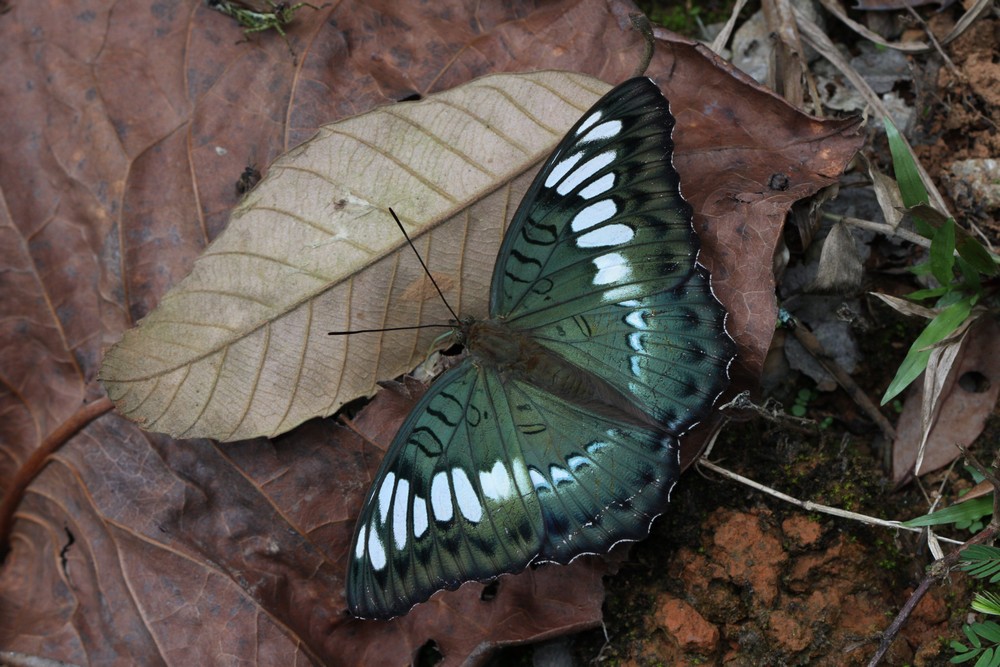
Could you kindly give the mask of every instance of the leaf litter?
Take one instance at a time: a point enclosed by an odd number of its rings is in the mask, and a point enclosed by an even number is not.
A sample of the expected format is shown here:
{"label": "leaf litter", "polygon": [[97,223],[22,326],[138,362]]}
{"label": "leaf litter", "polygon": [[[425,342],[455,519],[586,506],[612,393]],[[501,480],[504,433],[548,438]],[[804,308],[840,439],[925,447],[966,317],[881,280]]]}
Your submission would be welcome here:
{"label": "leaf litter", "polygon": [[[384,391],[352,421],[363,436],[327,420],[311,421],[271,441],[256,439],[222,446],[207,441],[177,441],[138,430],[112,414],[99,420],[67,443],[32,486],[19,511],[12,548],[0,580],[5,609],[31,610],[3,625],[2,643],[22,652],[84,663],[89,649],[137,662],[206,660],[219,649],[231,655],[251,652],[260,662],[340,663],[409,658],[433,640],[449,664],[485,654],[489,646],[532,641],[599,623],[604,565],[542,569],[503,580],[494,599],[481,601],[481,588],[471,585],[426,604],[425,617],[363,626],[340,615],[347,540],[353,515],[395,427],[381,408],[394,394]],[[596,50],[580,26],[616,23],[617,15],[603,4],[576,3],[511,18],[495,8],[479,15],[476,34],[451,14],[405,7],[393,16],[396,32],[370,29],[370,7],[324,9],[323,21],[298,17],[291,37],[300,51],[301,65],[266,66],[289,58],[280,39],[232,45],[198,29],[205,8],[191,2],[190,14],[159,19],[156,66],[168,70],[172,61],[164,55],[192,48],[206,52],[187,72],[188,88],[163,86],[177,105],[129,109],[124,76],[109,76],[139,32],[125,27],[148,25],[123,9],[106,24],[111,37],[102,53],[93,80],[107,101],[107,118],[78,140],[80,146],[114,146],[101,162],[63,171],[72,142],[53,143],[60,162],[37,166],[60,176],[45,180],[71,206],[52,218],[40,207],[45,197],[27,198],[15,187],[24,177],[5,163],[6,228],[12,239],[4,266],[28,266],[9,313],[27,314],[33,335],[19,333],[10,346],[24,359],[11,386],[2,448],[5,480],[45,434],[97,394],[94,380],[101,350],[159,303],[223,227],[247,153],[271,157],[308,139],[317,126],[376,104],[443,89],[491,71],[571,66],[612,83],[631,73],[625,64],[610,65],[605,54],[637,49],[640,40],[626,29]],[[677,160],[720,297],[731,308],[731,329],[740,346],[743,379],[754,378],[762,365],[776,311],[770,257],[791,203],[836,180],[858,142],[848,134],[852,123],[816,122],[733,76],[705,49],[685,40],[660,40],[651,73],[664,88],[678,117]],[[89,234],[77,246],[51,243],[70,229],[65,211],[80,210]],[[35,94],[11,126],[32,128],[50,94]],[[3,30],[26,31],[41,20],[23,7],[3,18]],[[24,621],[61,628],[58,640],[35,644]],[[79,48],[95,47],[109,39],[91,24],[75,35]],[[40,66],[5,40],[19,65],[11,68],[17,81]],[[45,299],[74,277],[68,300]],[[72,273],[52,272],[64,256],[80,266]],[[378,84],[358,88],[351,82],[364,71]],[[787,190],[769,188],[780,171],[791,186]],[[23,138],[11,142],[11,155],[29,151]],[[739,628],[709,616],[731,638]],[[792,655],[808,650],[808,643],[782,645]],[[345,65],[332,71],[320,63],[338,57]],[[238,620],[222,634],[206,630]],[[740,154],[719,151],[718,146],[741,146]],[[397,49],[379,52],[375,43],[393,43]],[[55,390],[51,378],[70,377]],[[97,627],[84,620],[105,615]]]}

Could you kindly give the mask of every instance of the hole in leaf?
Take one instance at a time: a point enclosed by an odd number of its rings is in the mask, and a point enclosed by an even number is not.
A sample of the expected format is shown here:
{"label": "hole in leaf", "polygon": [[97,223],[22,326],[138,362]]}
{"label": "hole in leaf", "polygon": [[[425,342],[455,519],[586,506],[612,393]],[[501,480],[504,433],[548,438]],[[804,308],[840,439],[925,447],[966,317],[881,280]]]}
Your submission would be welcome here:
{"label": "hole in leaf", "polygon": [[971,393],[983,393],[990,389],[991,384],[988,378],[978,371],[969,371],[959,376],[958,383],[961,388]]}
{"label": "hole in leaf", "polygon": [[481,600],[485,602],[492,601],[497,595],[500,583],[498,579],[495,578],[482,589],[481,596]]}
{"label": "hole in leaf", "polygon": [[437,644],[432,638],[426,642],[417,652],[414,662],[414,667],[432,667],[443,662],[444,657]]}
{"label": "hole in leaf", "polygon": [[68,576],[67,567],[67,555],[71,546],[75,543],[75,537],[68,527],[64,527],[67,536],[67,540],[60,552],[60,559],[62,571]]}

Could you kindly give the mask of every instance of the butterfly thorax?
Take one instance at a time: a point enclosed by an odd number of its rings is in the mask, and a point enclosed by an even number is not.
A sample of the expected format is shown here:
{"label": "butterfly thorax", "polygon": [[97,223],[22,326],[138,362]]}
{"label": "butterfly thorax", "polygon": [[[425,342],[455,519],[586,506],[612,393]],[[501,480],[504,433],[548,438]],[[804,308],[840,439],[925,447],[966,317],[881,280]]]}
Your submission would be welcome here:
{"label": "butterfly thorax", "polygon": [[471,357],[480,364],[497,369],[505,381],[520,380],[605,417],[644,427],[659,427],[658,423],[631,400],[607,381],[575,365],[542,345],[529,334],[512,328],[501,320],[490,319],[467,322],[463,327],[465,345]]}

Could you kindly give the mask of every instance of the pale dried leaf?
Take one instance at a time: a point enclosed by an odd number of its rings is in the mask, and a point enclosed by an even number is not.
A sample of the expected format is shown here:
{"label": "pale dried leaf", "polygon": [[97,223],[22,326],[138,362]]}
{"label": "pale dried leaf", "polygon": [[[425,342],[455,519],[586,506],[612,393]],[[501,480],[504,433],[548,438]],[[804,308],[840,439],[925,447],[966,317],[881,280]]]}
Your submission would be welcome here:
{"label": "pale dried leaf", "polygon": [[389,206],[395,209],[452,306],[463,315],[485,316],[493,263],[511,207],[522,198],[537,165],[569,127],[609,86],[584,75],[550,71],[521,75],[491,75],[416,103],[398,104],[322,127],[316,137],[271,164],[266,177],[233,212],[229,226],[196,262],[190,275],[165,295],[158,307],[107,353],[100,378],[120,411],[146,428],[179,437],[208,437],[224,440],[277,435],[310,418],[332,414],[346,402],[375,392],[377,379],[395,378],[423,359],[440,328],[330,337],[329,332],[448,322],[450,315],[389,215]]}
{"label": "pale dried leaf", "polygon": [[928,438],[937,415],[944,386],[968,332],[967,327],[959,339],[948,344],[934,348],[931,352],[924,374],[921,407],[921,425],[922,435],[914,468],[914,473],[921,468]]}
{"label": "pale dried leaf", "polygon": [[901,193],[895,179],[883,173],[863,155],[859,153],[862,164],[872,182],[876,198],[886,223],[896,229],[904,216],[904,206]]}
{"label": "pale dried leaf", "polygon": [[878,298],[898,312],[907,315],[915,315],[929,319],[933,319],[938,313],[934,309],[923,306],[905,299],[886,294],[874,292],[869,293]]}
{"label": "pale dried leaf", "polygon": [[832,293],[851,293],[860,285],[863,273],[863,263],[852,234],[844,221],[838,221],[832,227],[823,243],[816,277],[812,286],[813,291]]}

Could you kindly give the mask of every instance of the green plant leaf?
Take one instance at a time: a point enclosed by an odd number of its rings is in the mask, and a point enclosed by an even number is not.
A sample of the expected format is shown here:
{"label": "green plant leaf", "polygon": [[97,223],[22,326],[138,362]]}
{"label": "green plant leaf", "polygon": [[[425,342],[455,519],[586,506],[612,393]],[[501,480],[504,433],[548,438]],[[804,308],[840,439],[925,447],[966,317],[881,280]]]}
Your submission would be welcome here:
{"label": "green plant leaf", "polygon": [[951,524],[960,521],[973,521],[981,517],[992,514],[993,500],[992,495],[971,500],[932,513],[903,522],[903,526],[916,527]]}
{"label": "green plant leaf", "polygon": [[929,255],[932,273],[942,286],[948,286],[954,278],[953,268],[955,261],[955,227],[954,220],[949,218],[945,223],[934,231]]}
{"label": "green plant leaf", "polygon": [[[883,118],[893,162],[895,175],[903,200],[904,205],[908,208],[921,204],[929,204],[929,196],[920,177],[919,171],[905,141],[901,136],[890,118],[887,116]],[[920,218],[916,218],[918,232],[930,239],[932,228]]]}
{"label": "green plant leaf", "polygon": [[988,591],[977,592],[971,604],[972,609],[979,612],[987,614],[1000,616],[1000,597],[995,593]]}
{"label": "green plant leaf", "polygon": [[963,625],[962,629],[968,640],[970,641],[972,648],[978,649],[982,649],[982,644],[980,639],[976,633],[975,634],[974,629],[971,625],[967,624]]}
{"label": "green plant leaf", "polygon": [[997,261],[981,243],[974,238],[968,235],[962,234],[957,239],[956,246],[960,256],[968,262],[976,271],[987,276],[995,276],[998,270]]}
{"label": "green plant leaf", "polygon": [[948,292],[950,288],[945,286],[936,288],[919,290],[906,295],[906,298],[912,300],[920,300],[939,297]]}
{"label": "green plant leaf", "polygon": [[993,647],[985,650],[975,664],[975,667],[994,667],[995,653]]}
{"label": "green plant leaf", "polygon": [[973,545],[962,551],[960,562],[960,568],[974,577],[979,579],[990,578],[990,584],[1000,580],[1000,548],[983,545]]}
{"label": "green plant leaf", "polygon": [[949,306],[939,313],[924,329],[911,346],[881,401],[881,406],[885,404],[905,389],[926,367],[931,352],[928,347],[942,340],[955,330],[970,314],[974,297],[967,297]]}
{"label": "green plant leaf", "polygon": [[995,644],[1000,643],[1000,625],[992,621],[983,621],[985,622],[973,624],[974,631],[981,637]]}

